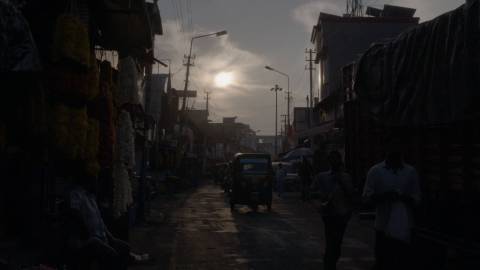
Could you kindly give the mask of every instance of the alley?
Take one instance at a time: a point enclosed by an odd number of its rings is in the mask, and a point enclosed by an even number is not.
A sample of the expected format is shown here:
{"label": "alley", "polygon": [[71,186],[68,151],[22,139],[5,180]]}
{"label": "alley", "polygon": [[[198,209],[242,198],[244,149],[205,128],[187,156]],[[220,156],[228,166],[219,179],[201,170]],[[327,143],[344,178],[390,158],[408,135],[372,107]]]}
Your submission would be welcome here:
{"label": "alley", "polygon": [[[323,239],[323,227],[321,216],[315,212],[312,206],[301,202],[296,194],[291,194],[284,198],[275,197],[273,208],[270,214],[264,207],[255,213],[245,206],[238,206],[233,213],[229,209],[227,197],[220,188],[212,185],[206,185],[187,195],[178,195],[167,214],[164,205],[157,203],[152,210],[152,225],[135,230],[133,245],[151,254],[155,261],[151,265],[133,267],[139,270],[162,269],[322,269]],[[353,217],[344,241],[343,255],[339,264],[339,269],[369,269],[373,262],[372,247],[373,232],[369,224],[361,224]]]}

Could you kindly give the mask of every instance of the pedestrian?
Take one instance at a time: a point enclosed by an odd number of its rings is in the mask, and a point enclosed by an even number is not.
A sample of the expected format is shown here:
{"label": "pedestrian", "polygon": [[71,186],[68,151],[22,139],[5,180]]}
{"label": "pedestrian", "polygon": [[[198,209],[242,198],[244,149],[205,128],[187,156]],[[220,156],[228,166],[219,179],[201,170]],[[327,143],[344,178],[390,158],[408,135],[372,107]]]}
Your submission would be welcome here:
{"label": "pedestrian", "polygon": [[96,201],[96,178],[82,174],[79,176],[75,177],[75,183],[68,193],[67,202],[68,202],[65,220],[68,232],[67,239],[68,249],[72,258],[75,258],[76,262],[69,262],[75,266],[80,266],[78,264],[97,262],[103,270],[113,269],[118,270],[127,269],[128,263],[138,263],[149,259],[147,255],[138,255],[131,252],[131,248],[129,244],[113,236],[106,226]]}
{"label": "pedestrian", "polygon": [[282,163],[279,163],[278,166],[276,173],[277,189],[278,196],[281,197],[283,196],[284,189],[285,187],[285,183],[286,171]]}
{"label": "pedestrian", "polygon": [[341,255],[341,249],[343,237],[353,210],[353,201],[355,194],[355,190],[350,175],[344,171],[341,153],[337,151],[331,151],[328,156],[328,161],[330,165],[330,171],[322,172],[316,175],[310,189],[319,193],[322,204],[321,212],[325,228],[325,239],[324,270],[335,270],[337,262]]}
{"label": "pedestrian", "polygon": [[310,187],[312,180],[313,173],[313,169],[309,160],[306,156],[302,156],[299,170],[299,174],[301,182],[301,196],[303,201],[306,201],[308,196],[308,191]]}
{"label": "pedestrian", "polygon": [[382,270],[409,269],[410,254],[411,230],[413,226],[413,211],[415,206],[419,204],[421,196],[420,192],[418,176],[416,169],[404,162],[402,151],[403,147],[401,139],[393,137],[387,143],[385,160],[375,165],[369,170],[364,188],[363,195],[365,202],[375,204],[376,212],[375,228],[376,232],[375,252],[376,262],[374,270]]}

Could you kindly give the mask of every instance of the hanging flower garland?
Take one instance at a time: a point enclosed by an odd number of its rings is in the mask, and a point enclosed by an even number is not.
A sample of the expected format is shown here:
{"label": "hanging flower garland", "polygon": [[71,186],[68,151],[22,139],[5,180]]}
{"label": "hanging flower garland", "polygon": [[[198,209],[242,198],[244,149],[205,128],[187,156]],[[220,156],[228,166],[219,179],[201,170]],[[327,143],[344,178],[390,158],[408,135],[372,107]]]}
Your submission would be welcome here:
{"label": "hanging flower garland", "polygon": [[82,158],[87,139],[88,119],[86,108],[71,108],[62,104],[54,106],[51,119],[52,143],[55,149],[61,153],[66,158],[71,160],[80,159]]}
{"label": "hanging flower garland", "polygon": [[125,165],[125,167],[129,169],[133,169],[135,165],[135,154],[134,131],[133,126],[130,115],[127,111],[123,110],[120,113],[117,126],[117,135],[115,151],[115,159],[121,163]]}
{"label": "hanging flower garland", "polygon": [[66,61],[70,61],[82,66],[87,67],[91,65],[90,52],[90,41],[87,26],[81,21],[79,17],[68,12],[58,17],[55,28],[53,43],[53,59],[55,62]]}
{"label": "hanging flower garland", "polygon": [[124,104],[139,104],[138,89],[139,89],[138,82],[138,71],[136,63],[132,57],[127,57],[119,60],[118,69],[119,67],[118,80],[118,86],[115,93],[115,97],[117,105],[120,106]]}
{"label": "hanging flower garland", "polygon": [[127,111],[122,110],[119,115],[117,125],[115,151],[115,157],[113,175],[114,182],[113,189],[114,193],[113,198],[113,211],[114,217],[118,217],[128,211],[128,207],[133,203],[132,190],[132,184],[128,170],[133,169],[135,165],[134,144],[134,130],[130,115]]}
{"label": "hanging flower garland", "polygon": [[128,172],[126,168],[120,162],[116,162],[114,166],[113,173],[114,184],[113,185],[113,215],[116,219],[121,216],[128,211],[128,207],[133,203],[132,188]]}

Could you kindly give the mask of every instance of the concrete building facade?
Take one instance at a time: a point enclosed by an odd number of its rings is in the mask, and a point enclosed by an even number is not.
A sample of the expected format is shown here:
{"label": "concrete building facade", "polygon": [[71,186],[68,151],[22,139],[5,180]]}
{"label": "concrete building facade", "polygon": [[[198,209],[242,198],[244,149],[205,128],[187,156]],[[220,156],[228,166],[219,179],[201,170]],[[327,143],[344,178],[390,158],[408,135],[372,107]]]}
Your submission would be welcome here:
{"label": "concrete building facade", "polygon": [[313,143],[313,147],[318,147],[323,144],[333,144],[337,149],[342,147],[343,107],[346,97],[343,85],[343,68],[355,61],[373,44],[387,41],[395,38],[401,33],[419,24],[419,18],[414,17],[415,9],[385,5],[384,10],[378,10],[367,17],[359,17],[347,15],[340,16],[324,13],[320,13],[317,24],[313,28],[311,35],[311,41],[315,47],[316,53],[315,60],[319,85],[317,101],[312,112],[312,124],[309,129],[298,134],[298,140],[310,139]]}

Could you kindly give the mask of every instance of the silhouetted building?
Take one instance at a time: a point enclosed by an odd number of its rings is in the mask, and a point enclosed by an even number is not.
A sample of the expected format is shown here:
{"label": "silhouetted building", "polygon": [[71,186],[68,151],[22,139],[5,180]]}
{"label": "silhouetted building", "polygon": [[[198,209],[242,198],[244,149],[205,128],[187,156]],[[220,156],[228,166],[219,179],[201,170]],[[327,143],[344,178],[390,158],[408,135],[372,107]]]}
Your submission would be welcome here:
{"label": "silhouetted building", "polygon": [[256,134],[247,124],[236,122],[236,117],[224,117],[222,123],[208,123],[208,150],[210,158],[219,161],[226,161],[231,159],[238,152],[256,152]]}
{"label": "silhouetted building", "polygon": [[296,107],[294,108],[294,112],[293,129],[294,127],[295,134],[302,133],[308,130],[309,128],[309,117],[310,119],[309,112],[309,108],[305,107]]}
{"label": "silhouetted building", "polygon": [[317,24],[313,28],[310,41],[315,44],[319,86],[319,101],[315,104],[312,119],[313,124],[310,130],[298,134],[299,139],[309,137],[316,144],[332,144],[343,145],[337,130],[343,126],[343,103],[345,99],[345,93],[342,89],[342,68],[355,60],[373,44],[377,42],[384,42],[397,36],[402,32],[411,28],[418,24],[419,18],[413,17],[415,10],[406,8],[385,5],[384,9],[376,12],[374,17],[339,16],[325,13],[320,13]]}
{"label": "silhouetted building", "polygon": [[[256,151],[262,153],[267,153],[271,155],[273,158],[275,155],[275,136],[273,135],[267,135],[263,136],[257,136]],[[277,147],[277,153],[281,153],[282,152],[281,148],[282,148],[281,142],[283,141],[283,136],[278,136],[277,138],[278,142]]]}

